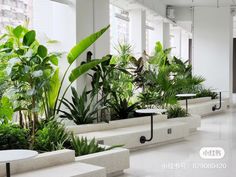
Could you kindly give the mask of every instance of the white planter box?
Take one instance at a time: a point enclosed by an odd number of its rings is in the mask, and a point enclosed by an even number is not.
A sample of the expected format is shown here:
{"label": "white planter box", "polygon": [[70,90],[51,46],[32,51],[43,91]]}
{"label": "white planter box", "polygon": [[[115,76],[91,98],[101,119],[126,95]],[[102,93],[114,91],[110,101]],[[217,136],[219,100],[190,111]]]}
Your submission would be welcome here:
{"label": "white planter box", "polygon": [[[219,110],[214,111],[213,112],[212,107],[215,105],[219,106],[219,100],[217,99],[212,100],[200,103],[190,104],[189,105],[189,113],[195,115],[205,116],[216,113],[221,112],[227,110],[228,106],[229,108],[230,103],[228,98],[224,98],[221,103],[222,103],[221,109]],[[183,105],[183,108],[185,108],[185,105]]]}
{"label": "white planter box", "polygon": [[124,169],[128,169],[130,165],[129,156],[129,150],[124,148],[116,148],[111,150],[97,153],[81,156],[75,158],[75,161],[85,163],[103,167],[106,169],[107,176],[115,176],[119,175],[124,172],[123,171]]}
{"label": "white planter box", "polygon": [[[150,137],[150,116],[138,118],[124,120],[112,121],[108,124],[83,125],[77,126],[71,126],[67,127],[68,131],[72,131],[79,137],[86,137],[90,140],[94,138],[99,142],[109,146],[116,145],[124,145],[124,147],[130,149],[134,149],[149,145],[160,143],[165,143],[167,142],[185,138],[189,133],[189,129],[187,123],[183,122],[173,121],[167,120],[167,115],[158,115],[154,117],[154,132],[153,130],[154,135],[153,140],[144,144],[140,144],[140,137],[143,136]],[[171,129],[171,133],[168,133],[169,129]]]}
{"label": "white planter box", "polygon": [[[134,126],[148,124],[150,123],[150,116],[144,116],[146,117],[141,117],[125,119],[121,120],[110,121],[109,123],[88,124],[82,125],[76,125],[66,126],[66,129],[75,133],[75,134],[79,134],[83,133],[99,131],[111,130],[113,129],[129,127]],[[154,122],[159,122],[167,120],[167,116],[165,115],[155,115],[154,118]]]}
{"label": "white planter box", "polygon": [[[118,148],[106,151],[87,155],[76,157],[73,150],[66,150],[68,149],[56,151],[43,153],[32,159],[25,160],[11,163],[11,174],[18,174],[13,176],[21,177],[26,176],[33,177],[38,176],[36,177],[41,177],[43,175],[49,177],[53,176],[58,177],[59,172],[63,169],[65,173],[61,173],[66,177],[66,171],[70,171],[74,173],[78,173],[78,177],[105,177],[107,173],[110,176],[114,176],[123,172],[123,170],[129,168],[129,150],[122,148]],[[0,164],[0,177],[5,177],[6,173],[5,172],[5,164]],[[77,169],[79,172],[73,172],[73,169]]]}
{"label": "white planter box", "polygon": [[171,119],[169,120],[184,122],[188,124],[189,131],[192,132],[196,131],[198,127],[199,128],[201,125],[201,116],[197,115],[192,115],[188,117],[180,117]]}

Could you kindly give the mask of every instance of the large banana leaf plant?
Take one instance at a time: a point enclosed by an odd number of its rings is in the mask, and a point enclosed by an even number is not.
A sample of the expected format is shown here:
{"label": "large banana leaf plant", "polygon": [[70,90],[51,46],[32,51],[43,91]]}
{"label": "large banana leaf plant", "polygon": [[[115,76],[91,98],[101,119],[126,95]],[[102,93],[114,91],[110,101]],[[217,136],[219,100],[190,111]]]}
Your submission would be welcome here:
{"label": "large banana leaf plant", "polygon": [[[93,34],[89,36],[82,40],[71,49],[67,56],[67,60],[69,64],[62,78],[62,80],[59,87],[55,101],[54,108],[54,113],[59,113],[61,106],[62,102],[60,102],[59,101],[59,96],[61,92],[62,86],[64,83],[65,78],[67,75],[72,65],[75,61],[80,59],[79,57],[100,37],[107,31],[110,26],[109,24],[108,26]],[[99,59],[88,61],[89,62],[84,62],[74,69],[73,69],[69,75],[69,79],[70,83],[66,88],[60,100],[63,100],[68,90],[75,81],[82,75],[87,72],[91,69],[95,67],[101,63],[109,59],[107,58],[101,58],[103,59]]]}

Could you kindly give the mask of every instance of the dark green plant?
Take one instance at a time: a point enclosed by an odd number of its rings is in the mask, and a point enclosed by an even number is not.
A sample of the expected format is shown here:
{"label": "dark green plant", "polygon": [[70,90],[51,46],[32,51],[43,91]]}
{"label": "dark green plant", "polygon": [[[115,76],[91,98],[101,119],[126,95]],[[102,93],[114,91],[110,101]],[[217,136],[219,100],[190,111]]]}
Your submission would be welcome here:
{"label": "dark green plant", "polygon": [[79,156],[95,153],[105,151],[105,148],[104,148],[97,143],[96,143],[95,139],[93,139],[90,141],[87,140],[87,138],[81,137],[83,138],[75,137],[72,133],[71,138],[71,148],[75,151],[75,155],[78,156]]}
{"label": "dark green plant", "polygon": [[29,131],[20,127],[17,125],[6,124],[2,124],[1,126],[0,124],[0,150],[17,149],[28,149],[29,147]]}
{"label": "dark green plant", "polygon": [[151,108],[156,105],[160,103],[158,101],[159,97],[158,94],[155,92],[145,91],[141,93],[138,96],[140,103],[141,107],[144,108]]}
{"label": "dark green plant", "polygon": [[171,106],[167,109],[167,113],[168,119],[182,117],[186,117],[188,116],[186,110],[181,107],[177,105],[175,106]]}
{"label": "dark green plant", "polygon": [[218,97],[218,93],[214,92],[210,89],[200,89],[197,93],[196,97],[211,97],[211,99],[216,99]]}
{"label": "dark green plant", "polygon": [[90,97],[89,96],[86,91],[86,89],[84,89],[80,97],[74,87],[71,88],[72,92],[72,102],[64,98],[62,101],[68,111],[66,111],[60,110],[60,112],[64,114],[60,115],[61,118],[66,118],[73,121],[78,125],[83,124],[88,124],[93,123],[93,121],[97,118],[97,114],[99,110],[101,110],[105,109],[105,107],[101,107],[100,104],[100,102],[94,103],[94,99]]}
{"label": "dark green plant", "polygon": [[68,133],[65,129],[65,128],[61,123],[56,121],[57,120],[52,120],[40,126],[41,128],[37,130],[36,134],[35,135],[35,142],[33,148],[38,151],[42,152],[46,152],[64,149],[64,148],[68,148],[70,145],[70,133]]}
{"label": "dark green plant", "polygon": [[130,117],[134,114],[136,108],[137,109],[139,105],[139,103],[138,102],[134,103],[130,103],[126,98],[122,98],[118,96],[116,92],[113,92],[112,94],[112,98],[108,101],[108,105],[111,109],[112,118],[110,118],[114,120],[119,119],[126,119]]}
{"label": "dark green plant", "polygon": [[108,148],[104,146],[98,144],[95,139],[90,140],[92,141],[87,140],[87,138],[81,137],[77,137],[72,134],[71,137],[71,150],[72,148],[75,152],[75,155],[78,156],[80,156],[95,153],[110,150],[118,147],[122,147],[124,145],[117,145],[109,147]]}

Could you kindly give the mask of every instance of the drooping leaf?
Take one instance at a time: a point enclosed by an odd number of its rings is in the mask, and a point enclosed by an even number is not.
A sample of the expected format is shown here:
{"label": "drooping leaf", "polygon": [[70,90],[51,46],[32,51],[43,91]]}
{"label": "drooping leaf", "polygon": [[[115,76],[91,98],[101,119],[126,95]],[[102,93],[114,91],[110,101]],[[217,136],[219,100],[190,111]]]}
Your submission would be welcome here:
{"label": "drooping leaf", "polygon": [[50,80],[50,88],[48,93],[49,99],[49,104],[50,108],[54,108],[54,105],[56,100],[60,85],[59,70],[58,68],[54,73],[54,74]]}
{"label": "drooping leaf", "polygon": [[24,35],[23,42],[24,45],[29,46],[35,41],[36,33],[34,30],[32,30],[28,32]]}
{"label": "drooping leaf", "polygon": [[68,59],[69,64],[72,64],[81,54],[97,40],[110,26],[110,25],[93,34],[87,37],[81,41],[71,49],[72,50],[68,53],[67,57],[67,61]]}
{"label": "drooping leaf", "polygon": [[104,57],[103,59],[92,60],[92,61],[86,63],[79,66],[73,70],[72,71],[69,77],[69,81],[72,82],[73,82],[77,79],[82,75],[91,69],[95,67],[99,64],[109,59],[108,57]]}

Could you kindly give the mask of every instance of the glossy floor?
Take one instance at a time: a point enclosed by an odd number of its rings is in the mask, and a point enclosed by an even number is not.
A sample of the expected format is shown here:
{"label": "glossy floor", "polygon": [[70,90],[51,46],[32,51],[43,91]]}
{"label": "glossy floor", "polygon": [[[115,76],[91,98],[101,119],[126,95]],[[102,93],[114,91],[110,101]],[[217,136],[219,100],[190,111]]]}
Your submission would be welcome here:
{"label": "glossy floor", "polygon": [[[126,170],[124,175],[120,177],[235,177],[236,175],[236,107],[227,112],[202,118],[202,125],[198,132],[193,134],[184,141],[138,151],[131,153],[130,161],[131,165],[130,169]],[[199,156],[199,152],[202,147],[222,147],[225,151],[225,155],[223,159],[217,160],[204,160]]]}

